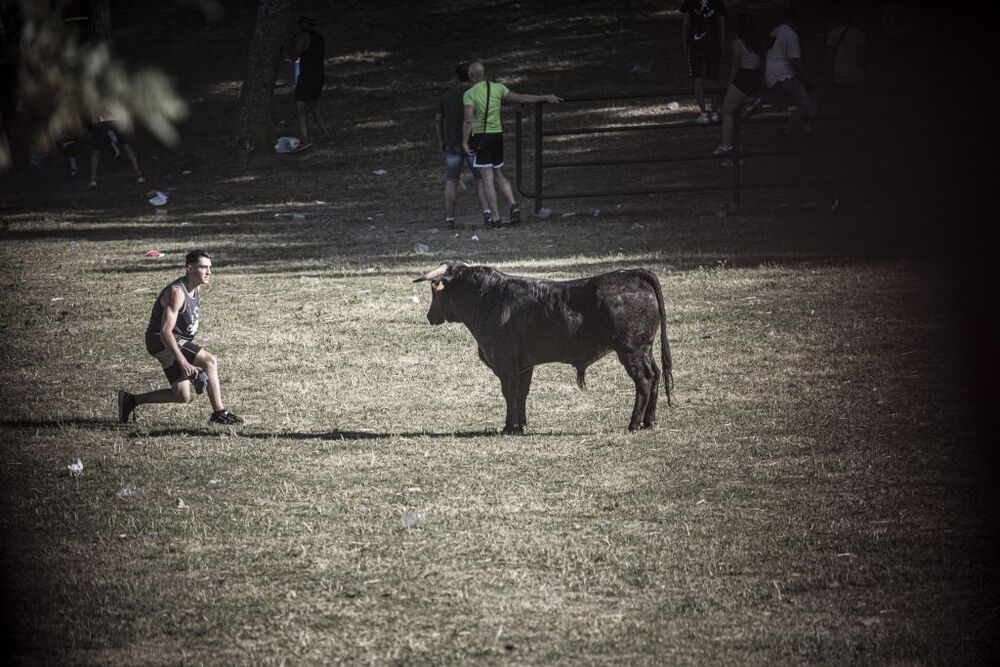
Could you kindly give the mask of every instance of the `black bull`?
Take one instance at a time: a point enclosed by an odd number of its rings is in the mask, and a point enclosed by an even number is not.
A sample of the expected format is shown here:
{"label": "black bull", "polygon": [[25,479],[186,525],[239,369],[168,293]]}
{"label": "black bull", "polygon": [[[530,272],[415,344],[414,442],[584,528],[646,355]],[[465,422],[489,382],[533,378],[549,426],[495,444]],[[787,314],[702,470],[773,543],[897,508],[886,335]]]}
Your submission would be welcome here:
{"label": "black bull", "polygon": [[652,351],[658,327],[668,406],[672,384],[672,362],[666,331],[666,316],[662,292],[657,276],[645,269],[622,270],[578,280],[556,281],[506,275],[492,268],[449,260],[414,282],[431,281],[433,299],[426,318],[434,326],[446,321],[464,323],[477,341],[479,357],[499,377],[507,409],[504,434],[522,434],[526,425],[526,402],[535,365],[554,362],[568,363],[576,368],[578,386],[584,388],[586,368],[613,350],[634,382],[636,391],[629,431],[655,426],[660,371]]}

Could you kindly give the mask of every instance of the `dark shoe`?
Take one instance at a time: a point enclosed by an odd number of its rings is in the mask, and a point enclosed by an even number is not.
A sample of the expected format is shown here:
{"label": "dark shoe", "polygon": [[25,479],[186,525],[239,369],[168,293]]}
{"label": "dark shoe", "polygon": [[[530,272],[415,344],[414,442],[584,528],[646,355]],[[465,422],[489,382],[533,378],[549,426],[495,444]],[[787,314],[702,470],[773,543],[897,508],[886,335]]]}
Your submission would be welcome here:
{"label": "dark shoe", "polygon": [[120,423],[127,423],[131,415],[135,422],[134,413],[137,403],[134,395],[123,390],[119,390],[117,394],[118,412]]}
{"label": "dark shoe", "polygon": [[489,219],[485,221],[485,226],[489,228],[500,228],[503,224],[500,219],[495,220]]}
{"label": "dark shoe", "polygon": [[483,220],[484,224],[488,226],[491,224],[492,218],[492,211],[482,211]]}
{"label": "dark shoe", "polygon": [[521,218],[521,214],[519,209],[517,205],[512,205],[509,210],[509,225],[516,225],[520,223]]}
{"label": "dark shoe", "polygon": [[243,424],[245,421],[227,410],[220,410],[213,413],[209,419],[209,423],[225,425],[236,425]]}
{"label": "dark shoe", "polygon": [[450,230],[454,230],[456,226],[455,219],[453,218],[446,218],[445,225],[446,229]]}
{"label": "dark shoe", "polygon": [[207,389],[208,381],[207,373],[201,369],[192,383],[196,394],[200,395]]}

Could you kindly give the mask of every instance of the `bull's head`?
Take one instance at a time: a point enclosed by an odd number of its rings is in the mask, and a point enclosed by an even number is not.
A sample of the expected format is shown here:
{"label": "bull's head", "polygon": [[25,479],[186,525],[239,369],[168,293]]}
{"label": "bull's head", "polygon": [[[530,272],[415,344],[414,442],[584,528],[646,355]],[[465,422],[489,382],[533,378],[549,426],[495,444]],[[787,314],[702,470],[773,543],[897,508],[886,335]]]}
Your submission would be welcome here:
{"label": "bull's head", "polygon": [[432,291],[432,302],[426,317],[431,325],[438,325],[448,321],[455,321],[455,314],[449,286],[459,269],[466,266],[463,262],[455,260],[445,260],[441,265],[412,282],[430,281]]}

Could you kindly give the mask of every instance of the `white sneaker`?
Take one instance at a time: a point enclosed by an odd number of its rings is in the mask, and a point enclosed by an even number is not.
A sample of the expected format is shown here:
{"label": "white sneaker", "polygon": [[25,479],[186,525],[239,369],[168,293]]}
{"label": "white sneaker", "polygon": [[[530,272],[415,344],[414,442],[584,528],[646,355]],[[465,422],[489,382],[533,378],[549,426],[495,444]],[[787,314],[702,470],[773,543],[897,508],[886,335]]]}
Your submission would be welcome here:
{"label": "white sneaker", "polygon": [[703,112],[696,118],[696,123],[701,124],[709,124],[711,121],[709,114],[707,112]]}
{"label": "white sneaker", "polygon": [[711,115],[711,121],[714,122],[719,122],[720,118],[719,113],[717,112],[712,112]]}

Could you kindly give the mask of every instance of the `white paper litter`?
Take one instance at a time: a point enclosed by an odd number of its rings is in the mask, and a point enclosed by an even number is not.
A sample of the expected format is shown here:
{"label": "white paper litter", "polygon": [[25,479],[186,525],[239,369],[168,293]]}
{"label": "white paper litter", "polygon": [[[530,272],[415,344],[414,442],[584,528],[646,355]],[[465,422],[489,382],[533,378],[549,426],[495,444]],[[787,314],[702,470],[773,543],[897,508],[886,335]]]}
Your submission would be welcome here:
{"label": "white paper litter", "polygon": [[81,459],[77,458],[74,463],[72,463],[67,466],[69,473],[70,477],[78,477],[82,473],[84,466]]}

